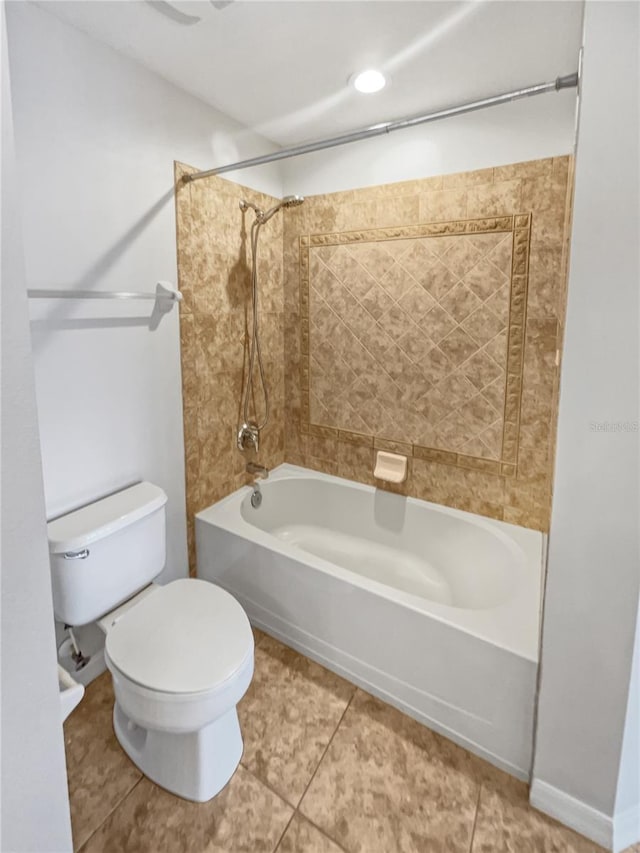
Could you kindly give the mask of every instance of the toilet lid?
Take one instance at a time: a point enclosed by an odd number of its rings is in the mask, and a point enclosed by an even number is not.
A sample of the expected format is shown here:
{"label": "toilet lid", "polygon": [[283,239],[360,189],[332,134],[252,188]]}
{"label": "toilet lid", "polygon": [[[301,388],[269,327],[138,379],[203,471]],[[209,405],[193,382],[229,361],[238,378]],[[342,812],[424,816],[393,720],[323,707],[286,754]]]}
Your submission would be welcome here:
{"label": "toilet lid", "polygon": [[226,591],[208,582],[195,579],[180,579],[160,588],[124,614],[108,632],[106,640],[106,651],[109,659],[124,676],[149,689],[172,693],[191,693],[211,690],[235,674],[253,651],[253,637],[249,621],[240,604]]}

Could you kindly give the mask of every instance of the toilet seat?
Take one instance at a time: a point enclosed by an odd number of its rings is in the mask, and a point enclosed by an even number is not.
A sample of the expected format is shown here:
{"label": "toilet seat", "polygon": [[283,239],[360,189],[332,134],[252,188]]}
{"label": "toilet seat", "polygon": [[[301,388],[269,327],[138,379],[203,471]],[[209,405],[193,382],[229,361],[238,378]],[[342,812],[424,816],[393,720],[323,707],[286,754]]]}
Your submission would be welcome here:
{"label": "toilet seat", "polygon": [[187,733],[199,731],[234,708],[247,690],[251,682],[254,665],[253,654],[249,655],[246,661],[236,674],[211,690],[194,693],[162,693],[142,686],[131,680],[119,670],[105,653],[106,664],[111,673],[117,702],[131,720],[143,728],[175,733]]}
{"label": "toilet seat", "polygon": [[253,665],[253,636],[247,616],[239,603],[223,589],[208,582],[196,579],[179,579],[159,588],[124,614],[107,633],[105,650],[107,662],[111,671],[148,694],[192,698],[221,689],[230,680]]}

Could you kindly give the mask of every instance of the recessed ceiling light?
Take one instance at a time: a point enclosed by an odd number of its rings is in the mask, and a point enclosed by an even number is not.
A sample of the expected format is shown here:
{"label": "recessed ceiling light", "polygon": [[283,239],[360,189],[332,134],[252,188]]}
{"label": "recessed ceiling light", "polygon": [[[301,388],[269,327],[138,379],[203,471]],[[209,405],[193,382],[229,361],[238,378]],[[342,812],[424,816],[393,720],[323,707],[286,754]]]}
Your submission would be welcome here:
{"label": "recessed ceiling light", "polygon": [[368,94],[377,92],[384,88],[387,82],[385,77],[380,71],[373,69],[368,69],[355,74],[350,78],[350,82],[357,91]]}

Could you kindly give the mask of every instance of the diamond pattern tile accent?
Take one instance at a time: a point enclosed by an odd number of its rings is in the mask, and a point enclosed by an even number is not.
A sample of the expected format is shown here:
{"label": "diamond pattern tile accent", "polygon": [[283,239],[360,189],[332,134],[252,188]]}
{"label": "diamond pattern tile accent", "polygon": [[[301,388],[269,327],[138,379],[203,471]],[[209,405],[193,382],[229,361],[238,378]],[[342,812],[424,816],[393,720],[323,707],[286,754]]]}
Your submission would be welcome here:
{"label": "diamond pattern tile accent", "polygon": [[431,310],[436,305],[435,301],[427,292],[424,288],[416,284],[401,297],[398,301],[403,310],[416,321],[421,320],[427,312]]}
{"label": "diamond pattern tile accent", "polygon": [[447,311],[450,316],[458,322],[461,322],[483,304],[482,302],[461,280],[451,289],[441,301],[442,307]]}
{"label": "diamond pattern tile accent", "polygon": [[458,326],[438,344],[445,355],[456,367],[460,365],[477,352],[478,344],[462,327]]}
{"label": "diamond pattern tile accent", "polygon": [[302,239],[302,252],[307,254],[308,285],[308,334],[309,370],[301,385],[309,400],[309,423],[334,430],[346,430],[489,460],[502,461],[508,372],[516,376],[517,370],[509,360],[510,344],[509,332],[514,235],[512,216],[487,222],[486,233],[474,221],[441,224],[444,233],[411,237],[400,232],[324,235]]}

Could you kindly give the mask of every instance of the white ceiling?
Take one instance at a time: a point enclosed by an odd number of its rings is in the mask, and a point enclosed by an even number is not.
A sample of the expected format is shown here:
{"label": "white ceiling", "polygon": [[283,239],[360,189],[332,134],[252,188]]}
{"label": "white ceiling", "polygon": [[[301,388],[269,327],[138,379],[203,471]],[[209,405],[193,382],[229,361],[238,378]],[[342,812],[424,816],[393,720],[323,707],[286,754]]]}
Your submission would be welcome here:
{"label": "white ceiling", "polygon": [[[78,2],[51,0],[40,4],[50,12],[131,57],[188,92],[281,145],[289,145],[548,80],[577,70],[583,4],[574,0],[479,2],[381,2],[269,2],[235,2],[217,9],[207,0],[172,0],[175,10],[201,19],[192,25],[172,21],[144,0]],[[346,86],[350,74],[367,67],[377,67],[391,76],[391,85],[378,94],[362,96]]]}

